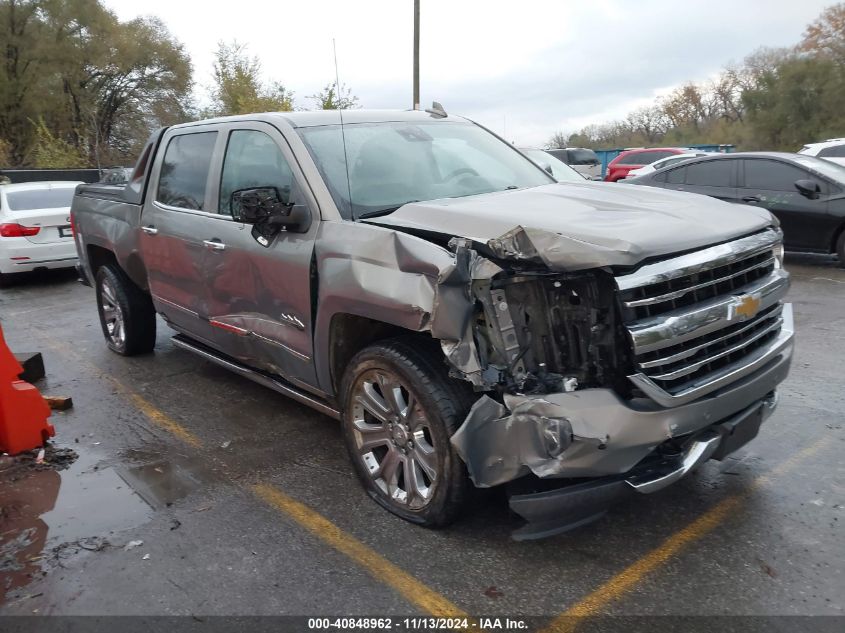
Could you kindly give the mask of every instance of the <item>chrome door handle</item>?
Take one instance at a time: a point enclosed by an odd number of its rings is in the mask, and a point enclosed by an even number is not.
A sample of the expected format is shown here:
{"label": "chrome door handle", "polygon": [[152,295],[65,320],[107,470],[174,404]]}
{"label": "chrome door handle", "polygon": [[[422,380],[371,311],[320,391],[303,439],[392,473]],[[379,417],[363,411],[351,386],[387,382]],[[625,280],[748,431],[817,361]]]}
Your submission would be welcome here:
{"label": "chrome door handle", "polygon": [[748,203],[757,203],[761,202],[761,198],[757,196],[747,196],[742,198],[742,201]]}
{"label": "chrome door handle", "polygon": [[224,243],[216,239],[210,240],[204,240],[203,243],[207,249],[212,250],[220,251],[225,250],[226,247]]}
{"label": "chrome door handle", "polygon": [[151,235],[155,235],[159,233],[158,229],[153,226],[142,226],[141,229],[144,233]]}

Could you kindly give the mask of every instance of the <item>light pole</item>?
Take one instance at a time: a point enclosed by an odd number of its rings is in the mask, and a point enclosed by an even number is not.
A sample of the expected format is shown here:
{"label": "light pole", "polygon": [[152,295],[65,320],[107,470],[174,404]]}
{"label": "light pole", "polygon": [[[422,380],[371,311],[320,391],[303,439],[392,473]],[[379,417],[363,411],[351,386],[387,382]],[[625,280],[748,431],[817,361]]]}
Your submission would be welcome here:
{"label": "light pole", "polygon": [[416,111],[420,109],[419,74],[419,42],[420,20],[420,0],[414,0],[414,31],[413,54],[413,107]]}

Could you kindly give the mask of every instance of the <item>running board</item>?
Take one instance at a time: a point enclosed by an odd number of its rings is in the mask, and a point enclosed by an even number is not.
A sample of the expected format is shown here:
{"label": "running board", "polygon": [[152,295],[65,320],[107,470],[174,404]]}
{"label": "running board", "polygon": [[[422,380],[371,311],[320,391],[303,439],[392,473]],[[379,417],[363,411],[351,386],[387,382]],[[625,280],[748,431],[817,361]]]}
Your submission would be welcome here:
{"label": "running board", "polygon": [[234,360],[218,354],[213,350],[182,335],[176,335],[170,339],[176,347],[192,352],[214,363],[297,401],[337,420],[342,419],[339,411],[328,404],[314,397],[279,379],[273,378],[239,363]]}

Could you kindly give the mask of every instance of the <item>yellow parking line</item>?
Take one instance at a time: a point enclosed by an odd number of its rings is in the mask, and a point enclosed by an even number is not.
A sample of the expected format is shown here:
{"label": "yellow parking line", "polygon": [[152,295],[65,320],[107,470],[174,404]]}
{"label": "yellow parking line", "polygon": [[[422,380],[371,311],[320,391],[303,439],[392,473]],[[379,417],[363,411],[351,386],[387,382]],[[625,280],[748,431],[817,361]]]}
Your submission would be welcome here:
{"label": "yellow parking line", "polygon": [[391,587],[407,600],[428,614],[444,617],[468,617],[465,613],[447,599],[413,577],[312,509],[288,496],[272,485],[266,484],[253,485],[253,492],[265,502],[294,520],[317,537],[348,557],[365,569],[378,581]]}
{"label": "yellow parking line", "polygon": [[811,456],[829,443],[828,438],[823,438],[792,456],[764,475],[757,478],[745,492],[729,496],[688,525],[672,535],[656,548],[614,576],[556,618],[544,629],[544,633],[561,633],[574,631],[580,623],[580,618],[599,615],[605,607],[629,591],[649,574],[655,571],[686,546],[708,534],[725,521],[755,489],[770,484],[773,479],[792,470],[802,461]]}
{"label": "yellow parking line", "polygon": [[[315,511],[268,484],[259,484],[252,487],[254,494],[269,505],[282,512],[317,537],[365,569],[378,581],[390,587],[427,614],[445,617],[469,617],[457,606],[404,571]],[[92,370],[110,383],[118,391],[127,397],[151,422],[192,446],[201,447],[203,442],[195,435],[158,408],[111,376],[103,374],[99,368],[83,358],[63,342],[51,339],[46,343],[55,350]]]}
{"label": "yellow parking line", "polygon": [[[157,408],[139,395],[127,389],[118,383],[119,387],[124,391],[125,395],[129,397],[137,408],[142,411],[147,418],[156,425],[167,431],[184,442],[196,448],[202,447],[202,441],[190,431]],[[113,384],[118,382],[112,379]]]}
{"label": "yellow parking line", "polygon": [[50,338],[45,344],[74,361],[85,366],[94,373],[98,374],[112,384],[115,389],[131,400],[135,407],[141,411],[152,423],[193,447],[198,448],[202,446],[202,441],[194,434],[140,395],[124,385],[114,377],[103,373],[101,369],[82,357],[66,343]]}

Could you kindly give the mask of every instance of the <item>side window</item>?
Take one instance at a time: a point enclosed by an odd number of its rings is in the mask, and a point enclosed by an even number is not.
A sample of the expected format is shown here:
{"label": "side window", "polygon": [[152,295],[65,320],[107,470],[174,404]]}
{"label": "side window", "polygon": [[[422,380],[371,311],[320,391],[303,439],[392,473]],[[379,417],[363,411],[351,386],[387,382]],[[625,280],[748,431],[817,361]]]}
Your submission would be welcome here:
{"label": "side window", "polygon": [[275,141],[266,133],[253,130],[234,130],[230,135],[224,160],[219,197],[219,213],[231,216],[231,197],[234,192],[242,189],[262,187],[275,187],[282,201],[286,203],[293,202],[292,193],[294,186],[294,179],[292,171]]}
{"label": "side window", "polygon": [[838,146],[833,146],[822,149],[818,154],[819,157],[845,157],[845,145],[836,145]]}
{"label": "side window", "polygon": [[670,170],[666,173],[666,180],[667,184],[674,184],[678,185],[684,183],[686,167],[682,166],[677,168]]}
{"label": "side window", "polygon": [[202,132],[175,136],[169,142],[165,152],[160,174],[156,200],[164,204],[185,209],[202,210],[205,203],[205,193],[212,155],[218,132]]}
{"label": "side window", "polygon": [[731,185],[734,162],[727,160],[716,159],[686,166],[686,184],[692,185],[716,187],[727,187]]}
{"label": "side window", "polygon": [[758,160],[745,160],[745,188],[767,190],[795,192],[794,182],[801,179],[808,179],[819,180],[808,173],[791,165],[771,160]]}
{"label": "side window", "polygon": [[637,153],[631,153],[624,156],[618,161],[618,164],[635,164],[639,165],[648,163],[648,161],[644,162],[642,160],[644,152],[639,152]]}

